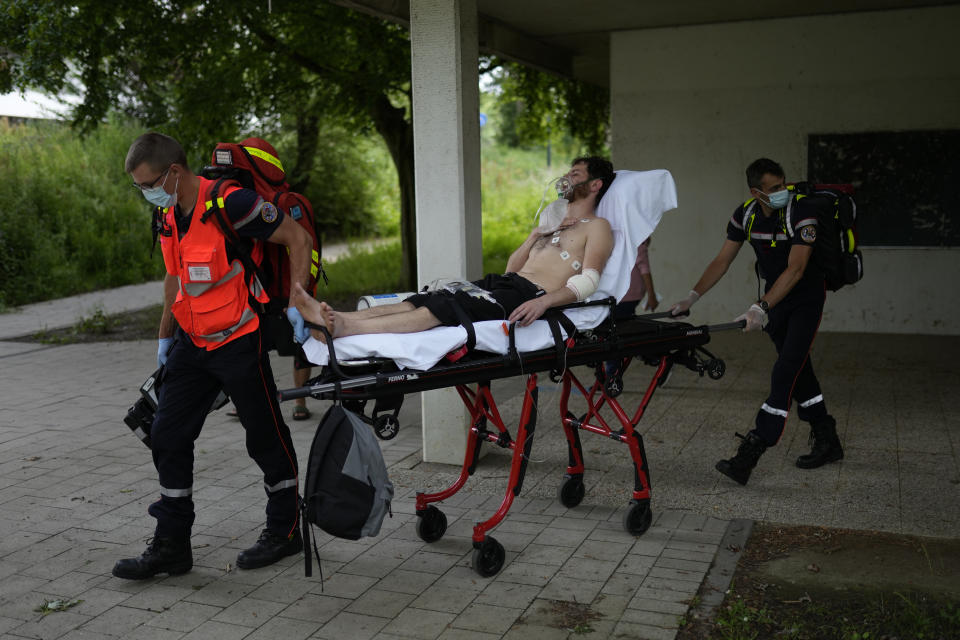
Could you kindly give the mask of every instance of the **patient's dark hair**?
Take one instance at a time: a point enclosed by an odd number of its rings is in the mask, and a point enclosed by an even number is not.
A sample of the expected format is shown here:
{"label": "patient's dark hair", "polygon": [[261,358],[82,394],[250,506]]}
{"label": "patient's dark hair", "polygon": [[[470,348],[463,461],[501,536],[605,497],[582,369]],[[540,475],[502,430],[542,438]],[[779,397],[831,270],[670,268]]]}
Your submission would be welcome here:
{"label": "patient's dark hair", "polygon": [[614,179],[615,175],[612,163],[608,160],[602,157],[596,156],[585,156],[574,159],[571,166],[581,163],[587,164],[587,173],[591,179],[601,179],[603,182],[601,189],[597,192],[596,204],[598,204]]}
{"label": "patient's dark hair", "polygon": [[767,158],[761,158],[754,161],[747,167],[746,172],[747,183],[749,188],[760,188],[763,175],[770,174],[777,177],[784,178],[785,174],[780,164]]}

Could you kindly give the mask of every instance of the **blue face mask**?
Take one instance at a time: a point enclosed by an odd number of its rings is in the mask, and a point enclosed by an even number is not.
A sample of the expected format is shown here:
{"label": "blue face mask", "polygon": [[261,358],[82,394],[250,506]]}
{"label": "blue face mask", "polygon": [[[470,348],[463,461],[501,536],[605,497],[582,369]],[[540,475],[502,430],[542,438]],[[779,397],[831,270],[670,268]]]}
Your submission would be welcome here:
{"label": "blue face mask", "polygon": [[774,210],[783,208],[789,202],[790,194],[786,188],[771,194],[765,194],[768,200],[767,205]]}
{"label": "blue face mask", "polygon": [[[173,193],[168,193],[163,189],[167,176],[165,176],[163,181],[160,185],[146,189],[141,189],[143,196],[149,203],[162,208],[166,208],[174,206],[177,200],[177,191],[179,180],[179,176]],[[169,168],[166,173],[169,174]]]}

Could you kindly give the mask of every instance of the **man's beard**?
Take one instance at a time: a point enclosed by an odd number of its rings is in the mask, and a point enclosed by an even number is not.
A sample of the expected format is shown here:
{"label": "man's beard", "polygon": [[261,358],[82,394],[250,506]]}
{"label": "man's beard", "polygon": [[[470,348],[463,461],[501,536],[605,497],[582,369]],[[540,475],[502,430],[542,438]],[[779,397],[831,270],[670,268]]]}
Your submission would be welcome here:
{"label": "man's beard", "polygon": [[567,200],[572,203],[585,198],[589,195],[589,182],[585,182],[573,188],[567,197]]}

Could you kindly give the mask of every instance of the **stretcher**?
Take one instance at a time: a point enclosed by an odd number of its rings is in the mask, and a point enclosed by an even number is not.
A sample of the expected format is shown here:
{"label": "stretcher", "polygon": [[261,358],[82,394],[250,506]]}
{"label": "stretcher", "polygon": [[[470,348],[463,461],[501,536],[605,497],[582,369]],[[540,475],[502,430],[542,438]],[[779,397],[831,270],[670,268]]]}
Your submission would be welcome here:
{"label": "stretcher", "polygon": [[[320,374],[303,387],[280,392],[281,400],[303,397],[338,400],[370,423],[382,439],[397,435],[399,409],[406,394],[454,386],[470,415],[470,429],[460,475],[447,489],[433,493],[420,492],[416,494],[417,534],[426,542],[436,542],[446,533],[447,518],[436,505],[459,491],[476,469],[483,444],[512,450],[509,477],[503,502],[491,518],[474,526],[472,567],[486,578],[500,572],[505,558],[504,547],[487,533],[505,518],[515,497],[520,493],[532,447],[538,412],[538,379],[542,374],[561,384],[560,413],[568,451],[568,464],[558,491],[559,501],[566,507],[576,507],[585,496],[583,451],[579,434],[583,430],[626,445],[634,465],[634,489],[622,524],[633,535],[642,535],[652,523],[650,475],[642,437],[636,427],[652,397],[675,365],[683,366],[714,379],[722,377],[726,365],[704,348],[713,331],[744,326],[740,323],[701,327],[667,318],[668,313],[650,314],[623,320],[613,320],[612,308],[627,292],[638,246],[650,236],[665,212],[677,207],[676,188],[669,171],[619,171],[597,209],[597,215],[609,220],[615,243],[602,272],[597,290],[586,302],[550,310],[545,318],[523,328],[500,321],[477,322],[465,327],[440,327],[414,334],[383,334],[327,339],[325,344],[311,338],[303,345],[307,360],[321,367]],[[524,377],[524,395],[518,423],[513,433],[506,426],[493,398],[490,381],[512,377]],[[654,374],[637,408],[630,415],[617,399],[623,390],[623,373],[634,359],[654,367]],[[585,397],[588,411],[576,416],[569,408],[572,393]],[[587,365],[593,378],[582,383],[572,368]],[[600,413],[605,407],[613,411],[612,425]],[[370,416],[363,414],[369,401],[375,402]],[[608,373],[604,362],[620,363]]]}
{"label": "stretcher", "polygon": [[[545,324],[555,339],[550,347],[532,350],[518,350],[516,325],[505,325],[506,351],[500,354],[480,349],[458,350],[425,370],[400,368],[394,360],[374,357],[343,359],[337,357],[337,341],[333,341],[321,373],[304,387],[279,392],[282,400],[308,396],[339,401],[361,414],[370,399],[376,402],[371,418],[364,416],[383,437],[392,437],[399,426],[395,417],[405,394],[454,386],[470,415],[470,430],[461,470],[453,484],[440,492],[416,494],[417,535],[428,544],[440,540],[447,530],[447,516],[435,505],[457,493],[475,471],[484,443],[512,450],[509,478],[502,504],[490,518],[474,525],[472,567],[480,576],[489,577],[499,572],[506,558],[503,546],[487,533],[505,518],[515,497],[520,494],[532,449],[538,411],[538,378],[545,374],[561,385],[559,408],[568,451],[568,463],[558,490],[558,500],[569,509],[578,505],[585,497],[584,460],[579,431],[591,432],[627,446],[634,467],[634,488],[622,522],[626,531],[635,536],[643,535],[652,523],[650,474],[643,439],[637,427],[654,393],[677,364],[716,380],[724,375],[725,363],[704,348],[712,332],[743,327],[743,321],[711,326],[698,326],[666,319],[669,313],[650,314],[616,321],[611,313],[615,298],[569,306],[600,308],[603,319],[591,328],[578,331],[570,320],[561,320],[566,308],[559,308]],[[498,410],[491,389],[491,380],[525,376],[523,401],[516,430],[511,434]],[[623,390],[623,374],[634,359],[654,368],[653,376],[637,408],[630,414],[617,399]],[[568,407],[573,392],[587,399],[587,413],[575,416]],[[591,368],[593,379],[582,382],[572,368],[585,365]],[[612,425],[600,413],[607,406],[615,418]],[[608,361],[619,363],[611,372],[604,364]]]}

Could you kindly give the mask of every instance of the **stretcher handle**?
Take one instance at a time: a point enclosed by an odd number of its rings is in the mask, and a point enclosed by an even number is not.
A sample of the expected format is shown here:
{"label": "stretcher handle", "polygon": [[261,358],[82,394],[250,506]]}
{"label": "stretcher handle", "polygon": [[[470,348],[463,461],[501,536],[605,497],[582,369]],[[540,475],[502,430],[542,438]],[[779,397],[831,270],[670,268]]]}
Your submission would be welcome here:
{"label": "stretcher handle", "polygon": [[714,325],[707,325],[706,327],[709,332],[714,332],[735,329],[743,329],[746,325],[746,320],[739,320],[731,322],[718,324]]}
{"label": "stretcher handle", "polygon": [[639,315],[637,316],[641,318],[653,320],[665,318],[680,319],[690,315],[689,309],[673,315],[669,310],[662,312],[656,312]]}
{"label": "stretcher handle", "polygon": [[339,389],[350,389],[356,387],[362,387],[377,383],[377,376],[373,375],[347,379],[337,383],[319,383],[311,385],[278,391],[278,397],[279,401],[283,401],[312,396],[316,393],[321,394],[335,392],[339,386]]}

